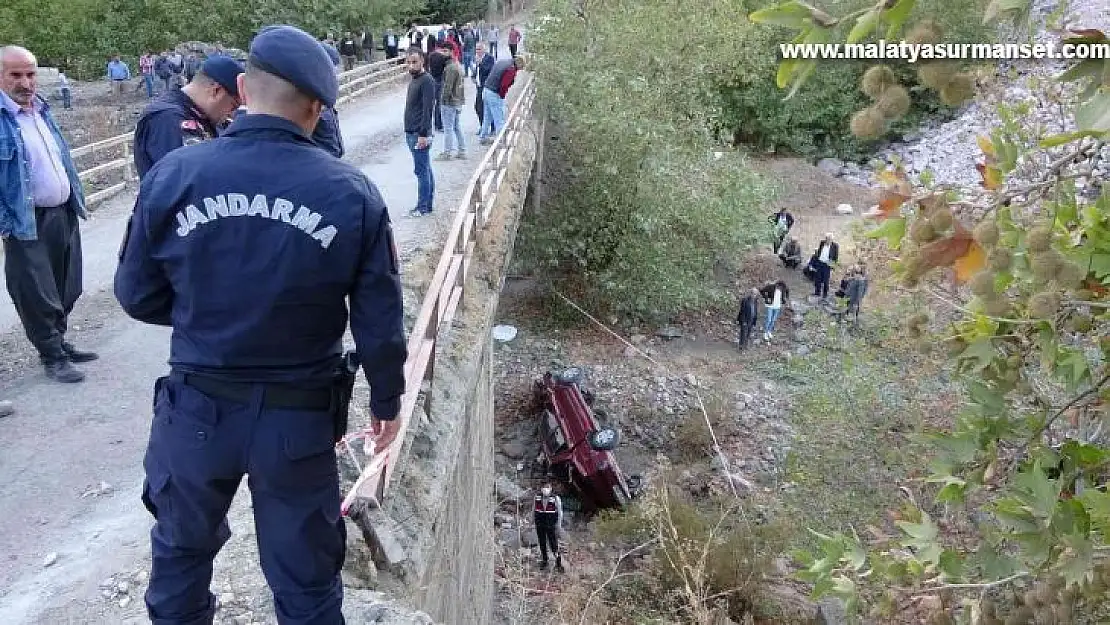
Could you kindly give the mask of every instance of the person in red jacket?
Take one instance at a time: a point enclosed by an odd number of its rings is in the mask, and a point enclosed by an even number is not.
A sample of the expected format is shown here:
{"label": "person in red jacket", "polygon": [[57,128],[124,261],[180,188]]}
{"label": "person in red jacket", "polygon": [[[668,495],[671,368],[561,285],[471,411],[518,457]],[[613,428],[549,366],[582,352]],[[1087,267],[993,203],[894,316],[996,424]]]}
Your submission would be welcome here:
{"label": "person in red jacket", "polygon": [[515,79],[516,74],[524,65],[524,59],[518,56],[511,60],[502,60],[495,64],[484,84],[482,92],[484,110],[481,130],[479,134],[481,145],[491,145],[494,138],[494,128],[503,128],[505,116],[505,98]]}

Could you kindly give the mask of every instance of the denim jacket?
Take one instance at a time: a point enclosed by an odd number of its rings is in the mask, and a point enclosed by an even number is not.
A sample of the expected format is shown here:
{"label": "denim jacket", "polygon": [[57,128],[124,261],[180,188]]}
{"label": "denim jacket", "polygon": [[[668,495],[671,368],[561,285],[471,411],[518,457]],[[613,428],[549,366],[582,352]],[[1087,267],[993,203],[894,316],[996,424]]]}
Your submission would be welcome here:
{"label": "denim jacket", "polygon": [[[8,107],[13,104],[6,94],[0,93],[0,235],[13,237],[17,239],[30,241],[38,239],[35,215],[35,207],[30,186],[30,166],[19,125]],[[83,189],[67,143],[49,112],[49,106],[43,99],[40,113],[58,144],[71,187],[71,194],[66,206],[83,219],[87,219]]]}

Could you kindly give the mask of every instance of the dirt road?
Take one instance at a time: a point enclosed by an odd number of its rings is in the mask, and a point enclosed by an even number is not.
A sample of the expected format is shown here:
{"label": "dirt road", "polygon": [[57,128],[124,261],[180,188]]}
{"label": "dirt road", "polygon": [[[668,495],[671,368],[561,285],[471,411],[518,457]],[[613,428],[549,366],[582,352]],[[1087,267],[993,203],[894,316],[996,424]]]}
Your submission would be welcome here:
{"label": "dirt road", "polygon": [[[149,565],[149,518],[139,499],[142,477],[141,461],[149,430],[151,391],[154,380],[167,371],[169,330],[135,323],[122,313],[111,291],[116,255],[135,196],[128,192],[101,206],[83,227],[85,292],[72,317],[71,341],[100,353],[100,361],[81,366],[89,378],[81,385],[62,385],[46,380],[26,340],[5,289],[0,295],[0,396],[14,402],[17,414],[0,420],[0,564],[0,621],[6,625],[79,623],[84,624],[145,622],[142,594]],[[464,129],[470,148],[470,159],[433,163],[437,183],[436,216],[415,219],[407,214],[416,202],[416,185],[401,126],[406,84],[403,80],[397,88],[349,105],[339,113],[349,160],[359,166],[377,185],[390,208],[399,250],[406,267],[425,254],[437,254],[465,184],[485,150],[476,144],[477,121],[470,103],[464,111]],[[258,569],[248,497],[242,491],[229,515],[235,535],[218,560],[213,588],[223,602],[218,623],[274,623],[265,584]],[[473,102],[474,86],[467,81],[468,102]],[[437,136],[433,155],[441,149],[441,136]],[[407,308],[420,305],[410,296]]]}

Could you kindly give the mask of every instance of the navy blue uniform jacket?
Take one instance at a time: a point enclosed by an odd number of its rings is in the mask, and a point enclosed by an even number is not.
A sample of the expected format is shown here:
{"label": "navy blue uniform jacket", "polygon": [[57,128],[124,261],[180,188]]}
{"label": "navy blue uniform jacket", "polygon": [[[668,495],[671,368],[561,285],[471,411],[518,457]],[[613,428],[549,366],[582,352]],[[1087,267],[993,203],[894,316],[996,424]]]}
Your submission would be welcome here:
{"label": "navy blue uniform jacket", "polygon": [[372,392],[371,410],[379,419],[395,419],[404,389],[403,366],[406,357],[401,286],[389,215],[377,189],[361,172],[320,149],[292,122],[273,116],[256,114],[239,116],[221,138],[176,150],[159,161],[142,181],[136,206],[120,252],[120,262],[115,277],[115,295],[128,315],[146,323],[173,326],[170,364],[177,371],[248,382],[283,382],[314,387],[330,381],[347,325],[349,297],[351,330]]}
{"label": "navy blue uniform jacket", "polygon": [[318,124],[315,128],[311,138],[316,144],[337,158],[342,158],[344,154],[344,148],[340,129],[338,123],[338,114],[333,108],[325,106],[321,112]]}
{"label": "navy blue uniform jacket", "polygon": [[182,90],[173,90],[159,97],[148,104],[136,125],[134,137],[134,162],[138,176],[142,179],[154,164],[170,152],[181,147],[213,138],[218,135],[218,131]]}

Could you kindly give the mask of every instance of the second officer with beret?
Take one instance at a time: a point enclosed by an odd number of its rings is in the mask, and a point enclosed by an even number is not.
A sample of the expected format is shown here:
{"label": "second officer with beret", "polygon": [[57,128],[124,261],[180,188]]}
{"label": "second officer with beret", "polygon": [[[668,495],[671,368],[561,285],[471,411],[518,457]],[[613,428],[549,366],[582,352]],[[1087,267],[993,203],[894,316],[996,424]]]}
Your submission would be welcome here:
{"label": "second officer with beret", "polygon": [[169,152],[180,147],[217,137],[217,127],[226,120],[240,104],[236,78],[244,71],[240,64],[228,56],[214,55],[205,60],[199,71],[186,87],[165,93],[147,106],[137,124],[134,136],[134,165],[140,178],[144,177],[151,167]]}
{"label": "second officer with beret", "polygon": [[172,151],[155,164],[143,179],[115,278],[116,297],[129,316],[147,323],[172,327],[170,373],[156,382],[152,425],[144,465],[143,503],[156,520],[152,532],[152,570],[145,598],[149,617],[155,625],[211,623],[217,606],[210,589],[213,561],[231,534],[225,517],[245,473],[250,490],[262,569],[273,594],[277,621],[283,625],[338,625],[343,623],[341,570],[345,555],[345,531],[334,445],[346,426],[346,408],[353,379],[341,353],[348,322],[371,390],[370,411],[380,449],[396,439],[406,356],[401,285],[388,212],[376,187],[357,169],[333,157],[308,139],[324,107],[334,105],[339,85],[327,55],[310,35],[289,25],[263,29],[252,42],[246,72],[237,81],[249,112],[238,117],[220,138]]}

